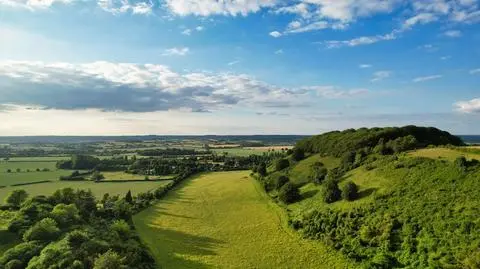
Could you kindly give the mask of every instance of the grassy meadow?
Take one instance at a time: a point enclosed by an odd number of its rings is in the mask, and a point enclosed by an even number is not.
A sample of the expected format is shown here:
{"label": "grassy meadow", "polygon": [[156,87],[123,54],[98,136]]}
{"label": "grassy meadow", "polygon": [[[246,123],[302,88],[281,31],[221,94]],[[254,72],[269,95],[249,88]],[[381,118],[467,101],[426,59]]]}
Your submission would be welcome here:
{"label": "grassy meadow", "polygon": [[409,153],[410,156],[421,157],[425,157],[435,159],[444,159],[452,161],[458,157],[463,156],[468,159],[476,159],[480,160],[480,154],[473,150],[479,150],[473,146],[471,147],[466,147],[462,150],[453,148],[444,148],[440,147],[436,148],[427,148],[413,151]]}
{"label": "grassy meadow", "polygon": [[111,195],[117,195],[124,196],[130,189],[133,195],[155,189],[170,182],[169,180],[162,181],[128,182],[106,182],[96,183],[92,181],[56,181],[44,183],[12,187],[0,188],[0,201],[3,201],[8,194],[13,190],[18,189],[23,189],[28,192],[30,196],[41,195],[51,195],[57,190],[62,188],[85,189],[89,189],[94,193],[97,198],[102,198],[105,193],[109,193]]}
{"label": "grassy meadow", "polygon": [[348,268],[353,266],[337,253],[318,242],[301,239],[299,235],[288,228],[283,210],[271,202],[258,183],[249,177],[248,171],[203,174],[185,182],[155,205],[138,214],[134,218],[135,225],[141,237],[151,250],[161,268]]}
{"label": "grassy meadow", "polygon": [[[51,181],[58,180],[60,176],[70,175],[73,171],[65,170],[59,170],[55,167],[56,161],[33,161],[26,159],[20,160],[8,161],[0,161],[0,186],[9,186],[15,184],[19,184],[51,180]],[[42,171],[44,169],[48,169],[50,171]],[[9,168],[11,171],[7,172]],[[19,172],[16,171],[20,168]],[[38,168],[40,171],[37,171]]]}
{"label": "grassy meadow", "polygon": [[[114,181],[119,180],[123,181],[128,180],[132,180],[136,181],[141,180],[145,180],[145,175],[136,174],[132,174],[123,172],[102,172],[102,173],[105,177],[106,182],[107,181]],[[149,180],[167,180],[171,179],[176,175],[171,175],[167,176],[149,176]]]}

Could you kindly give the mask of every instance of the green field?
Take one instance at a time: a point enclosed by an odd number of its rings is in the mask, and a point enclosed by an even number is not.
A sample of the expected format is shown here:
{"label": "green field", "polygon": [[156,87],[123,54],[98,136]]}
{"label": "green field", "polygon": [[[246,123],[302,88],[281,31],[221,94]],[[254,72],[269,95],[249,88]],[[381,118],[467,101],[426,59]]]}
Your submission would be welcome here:
{"label": "green field", "polygon": [[[106,182],[107,181],[126,180],[145,180],[145,175],[133,174],[131,174],[123,172],[102,172],[102,173],[105,177]],[[149,176],[149,180],[166,180],[171,179],[176,175],[171,175],[167,176]]]}
{"label": "green field", "polygon": [[150,248],[158,263],[163,268],[348,268],[353,266],[337,253],[318,242],[301,239],[298,234],[290,230],[286,224],[286,217],[280,207],[272,203],[256,181],[250,178],[248,171],[203,174],[185,182],[176,190],[171,192],[160,202],[135,216],[134,222],[141,237]]}
{"label": "green field", "polygon": [[[58,170],[55,166],[56,162],[50,161],[0,161],[0,186],[9,186],[9,185],[26,183],[50,180],[58,180],[60,176],[70,175],[73,171],[65,170]],[[45,172],[41,171],[37,172],[37,168],[41,170],[45,168],[50,170]],[[9,168],[11,171],[9,174],[7,171]],[[17,172],[17,169],[20,169],[20,172]]]}
{"label": "green field", "polygon": [[[425,148],[427,149],[422,149],[414,151],[409,153],[410,156],[421,157],[425,157],[435,159],[441,159],[454,160],[458,157],[463,156],[469,159],[475,159],[480,160],[480,154],[472,152],[458,150],[454,149],[446,148]],[[471,150],[475,149],[475,147],[466,147],[465,150]]]}
{"label": "green field", "polygon": [[27,191],[30,196],[39,195],[49,195],[53,193],[58,189],[64,188],[83,189],[90,189],[98,198],[102,198],[105,193],[109,193],[111,195],[125,195],[130,189],[135,196],[136,193],[145,192],[155,189],[171,181],[166,180],[164,181],[127,182],[109,182],[97,183],[90,181],[74,181],[70,182],[64,181],[58,181],[13,187],[0,188],[0,202],[2,202],[8,193],[15,189],[23,189]]}
{"label": "green field", "polygon": [[249,148],[213,148],[212,151],[219,155],[221,155],[227,153],[227,156],[237,156],[246,157],[252,155],[261,155],[266,152],[268,152],[268,149],[264,148],[257,149]]}

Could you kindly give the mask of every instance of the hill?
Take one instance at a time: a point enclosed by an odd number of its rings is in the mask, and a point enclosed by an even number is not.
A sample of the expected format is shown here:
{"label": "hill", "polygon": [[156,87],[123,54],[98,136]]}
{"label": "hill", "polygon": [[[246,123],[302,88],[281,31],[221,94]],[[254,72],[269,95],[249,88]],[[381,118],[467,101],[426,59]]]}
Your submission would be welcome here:
{"label": "hill", "polygon": [[[329,133],[299,141],[296,150],[306,151],[307,158],[297,161],[294,153],[290,158],[288,167],[272,171],[265,177],[259,177],[269,194],[288,210],[291,226],[308,238],[319,240],[336,249],[365,268],[480,268],[480,230],[478,194],[480,190],[480,169],[478,149],[464,146],[460,139],[438,129],[407,126],[402,128],[363,129]],[[298,196],[292,191],[294,201],[284,201],[285,186],[292,183],[298,190]],[[318,176],[321,169],[327,170],[326,175]],[[403,140],[416,143],[405,143],[411,146],[403,147]]]}

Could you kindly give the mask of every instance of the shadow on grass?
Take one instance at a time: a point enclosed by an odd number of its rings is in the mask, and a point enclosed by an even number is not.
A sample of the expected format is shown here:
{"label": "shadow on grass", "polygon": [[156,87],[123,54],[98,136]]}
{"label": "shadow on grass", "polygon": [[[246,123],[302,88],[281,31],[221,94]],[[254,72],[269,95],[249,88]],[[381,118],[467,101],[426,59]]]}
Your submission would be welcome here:
{"label": "shadow on grass", "polygon": [[379,188],[368,188],[364,190],[363,190],[358,193],[358,199],[361,199],[367,197],[377,190]]}
{"label": "shadow on grass", "polygon": [[225,242],[208,237],[189,234],[180,231],[170,230],[154,224],[150,224],[149,227],[152,233],[152,238],[150,239],[155,247],[156,248],[151,250],[154,252],[159,264],[163,268],[197,268],[202,269],[211,267],[199,261],[194,261],[183,257],[184,255],[189,257],[200,256],[208,256],[217,255],[215,249]]}

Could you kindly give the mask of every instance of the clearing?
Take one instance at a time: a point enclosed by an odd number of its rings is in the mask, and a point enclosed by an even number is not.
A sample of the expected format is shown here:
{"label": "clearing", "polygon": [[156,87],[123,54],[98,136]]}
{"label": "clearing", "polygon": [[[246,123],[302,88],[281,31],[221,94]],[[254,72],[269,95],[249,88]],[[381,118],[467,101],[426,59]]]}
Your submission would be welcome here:
{"label": "clearing", "polygon": [[319,242],[301,239],[297,233],[288,228],[283,210],[270,200],[256,181],[249,177],[249,171],[206,173],[188,180],[155,205],[134,216],[134,222],[141,237],[151,250],[161,268],[348,268],[354,266],[338,253]]}

